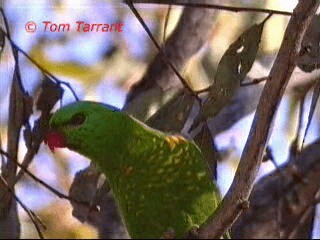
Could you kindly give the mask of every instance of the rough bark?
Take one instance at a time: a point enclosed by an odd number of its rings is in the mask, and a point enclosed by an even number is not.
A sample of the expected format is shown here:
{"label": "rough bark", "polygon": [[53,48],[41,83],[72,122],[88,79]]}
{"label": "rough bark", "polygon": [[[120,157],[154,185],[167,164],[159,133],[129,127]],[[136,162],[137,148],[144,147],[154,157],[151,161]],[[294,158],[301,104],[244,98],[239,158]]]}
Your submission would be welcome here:
{"label": "rough bark", "polygon": [[316,202],[320,200],[320,139],[303,150],[299,156],[282,166],[277,170],[260,180],[254,187],[251,195],[249,199],[250,204],[250,208],[242,213],[238,220],[234,225],[232,229],[232,237],[237,239],[254,238],[289,238],[298,239],[296,238],[310,239],[312,231],[315,206]]}

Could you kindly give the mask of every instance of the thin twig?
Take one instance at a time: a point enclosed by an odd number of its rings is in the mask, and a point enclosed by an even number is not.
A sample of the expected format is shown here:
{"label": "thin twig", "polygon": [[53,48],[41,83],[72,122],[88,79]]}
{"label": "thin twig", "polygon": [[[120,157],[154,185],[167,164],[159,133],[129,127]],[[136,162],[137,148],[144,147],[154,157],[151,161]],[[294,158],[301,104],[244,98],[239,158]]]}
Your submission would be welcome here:
{"label": "thin twig", "polygon": [[[2,165],[1,165],[2,167],[5,161],[4,157],[1,153],[1,161]],[[0,135],[0,149],[2,149],[2,143],[1,132]]]}
{"label": "thin twig", "polygon": [[[0,175],[0,180],[1,182],[7,189],[12,195],[15,199],[20,205],[23,209],[28,215],[36,229],[38,234],[40,238],[40,239],[44,239],[44,238],[39,226],[38,225],[38,216],[37,218],[33,217],[37,215],[25,205],[17,196],[14,192],[8,185],[5,179]],[[42,224],[41,220],[40,223]]]}
{"label": "thin twig", "polygon": [[317,78],[319,79],[317,79],[314,87],[312,99],[310,108],[309,112],[308,121],[304,134],[302,141],[301,148],[302,149],[303,149],[305,141],[305,140],[307,136],[308,131],[311,124],[312,119],[317,102],[320,94],[320,77]]}
{"label": "thin twig", "polygon": [[292,12],[283,11],[270,9],[266,9],[249,7],[240,7],[226,6],[214,4],[204,3],[182,3],[177,1],[167,0],[133,0],[130,2],[134,3],[145,4],[169,4],[179,6],[189,7],[198,8],[204,8],[220,10],[226,11],[237,12],[253,12],[266,13],[270,13],[279,15],[290,16],[292,15]]}
{"label": "thin twig", "polygon": [[181,75],[179,72],[171,62],[166,56],[166,55],[162,50],[156,39],[153,36],[151,32],[146,24],[134,6],[131,1],[125,1],[126,3],[129,7],[147,33],[149,37],[152,41],[158,50],[163,59],[170,67],[175,73],[184,87],[186,89],[193,95],[198,102],[201,102],[200,98],[198,96],[190,87],[186,81]]}
{"label": "thin twig", "polygon": [[163,33],[163,44],[165,44],[167,29],[168,24],[169,22],[170,14],[172,9],[172,5],[169,5],[168,8],[166,15],[164,26]]}
{"label": "thin twig", "polygon": [[[21,164],[19,162],[15,162],[17,166],[18,166],[26,173],[36,182],[42,185],[50,191],[56,195],[60,198],[76,202],[76,203],[85,205],[90,207],[90,204],[72,198],[64,194],[52,187],[48,184],[42,180],[37,177],[28,170]],[[1,149],[0,150],[0,154],[5,156],[9,161],[12,161],[8,153]]]}
{"label": "thin twig", "polygon": [[252,82],[244,83],[240,83],[240,85],[241,87],[255,85],[261,83],[259,82],[263,82],[271,79],[270,78],[270,77],[267,76],[267,77],[256,78],[251,81]]}
{"label": "thin twig", "polygon": [[285,179],[285,176],[282,170],[279,166],[275,160],[273,153],[273,152],[270,146],[267,146],[266,149],[266,156],[271,162],[274,166],[276,170],[279,174],[279,175]]}
{"label": "thin twig", "polygon": [[77,102],[78,100],[79,102],[79,98],[74,90],[71,86],[70,83],[63,81],[54,76],[54,75],[44,68],[39,64],[32,58],[12,40],[6,32],[0,27],[0,31],[4,33],[4,34],[10,42],[13,47],[18,51],[20,52],[31,62],[38,68],[46,75],[51,79],[57,83],[63,85],[65,85],[72,93]]}

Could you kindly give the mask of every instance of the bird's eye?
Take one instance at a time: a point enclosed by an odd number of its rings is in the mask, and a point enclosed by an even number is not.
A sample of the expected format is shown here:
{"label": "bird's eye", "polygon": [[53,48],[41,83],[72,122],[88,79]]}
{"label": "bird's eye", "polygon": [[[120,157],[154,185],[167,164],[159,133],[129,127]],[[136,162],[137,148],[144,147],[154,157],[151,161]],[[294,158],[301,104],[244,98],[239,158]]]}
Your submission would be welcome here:
{"label": "bird's eye", "polygon": [[73,115],[71,119],[71,122],[69,122],[73,125],[77,126],[81,125],[85,122],[86,118],[86,115],[83,113],[77,113]]}

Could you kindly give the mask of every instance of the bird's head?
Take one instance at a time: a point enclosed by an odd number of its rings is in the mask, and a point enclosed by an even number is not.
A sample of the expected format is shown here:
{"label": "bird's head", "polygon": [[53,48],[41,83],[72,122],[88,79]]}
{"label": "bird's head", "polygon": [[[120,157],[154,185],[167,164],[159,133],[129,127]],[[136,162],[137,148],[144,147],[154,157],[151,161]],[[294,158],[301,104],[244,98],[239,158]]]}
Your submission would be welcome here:
{"label": "bird's head", "polygon": [[49,130],[45,136],[45,142],[53,152],[55,148],[62,148],[66,147],[79,153],[88,156],[88,152],[92,153],[95,149],[100,147],[108,139],[108,135],[113,134],[114,121],[116,121],[115,117],[117,109],[107,105],[95,102],[85,101],[79,101],[61,108],[52,115],[49,124]]}

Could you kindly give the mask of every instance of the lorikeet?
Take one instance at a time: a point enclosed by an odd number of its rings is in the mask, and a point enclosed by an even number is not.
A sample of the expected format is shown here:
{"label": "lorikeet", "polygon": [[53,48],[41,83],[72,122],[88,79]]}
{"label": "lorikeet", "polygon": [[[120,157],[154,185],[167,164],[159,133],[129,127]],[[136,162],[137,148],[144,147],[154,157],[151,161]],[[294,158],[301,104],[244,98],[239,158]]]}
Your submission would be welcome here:
{"label": "lorikeet", "polygon": [[46,142],[51,149],[66,147],[85,156],[97,164],[107,178],[116,199],[129,234],[133,238],[163,238],[167,232],[171,232],[175,238],[183,238],[191,230],[198,227],[207,221],[214,213],[220,201],[219,191],[213,180],[200,150],[194,142],[177,135],[169,135],[151,128],[130,116],[126,113],[101,103],[85,101],[79,101],[64,107],[55,112],[50,121],[50,131],[47,135]]}

